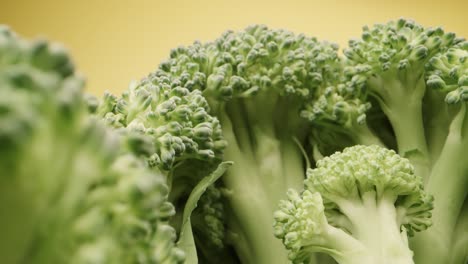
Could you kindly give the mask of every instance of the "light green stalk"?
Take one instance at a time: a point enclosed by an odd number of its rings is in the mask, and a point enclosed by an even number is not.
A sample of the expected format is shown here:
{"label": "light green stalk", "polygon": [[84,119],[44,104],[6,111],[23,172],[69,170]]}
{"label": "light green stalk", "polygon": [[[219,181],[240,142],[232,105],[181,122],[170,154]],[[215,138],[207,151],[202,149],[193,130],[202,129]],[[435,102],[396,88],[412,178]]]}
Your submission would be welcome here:
{"label": "light green stalk", "polygon": [[[445,144],[437,161],[434,165],[431,173],[430,180],[427,185],[427,191],[435,196],[433,219],[433,227],[426,232],[415,238],[413,245],[416,252],[416,260],[421,263],[448,263],[452,239],[458,216],[462,207],[468,191],[468,163],[464,162],[463,158],[468,148],[468,116],[466,112],[466,105],[462,103],[460,111],[452,122]],[[434,250],[426,251],[430,247],[434,247]]]}

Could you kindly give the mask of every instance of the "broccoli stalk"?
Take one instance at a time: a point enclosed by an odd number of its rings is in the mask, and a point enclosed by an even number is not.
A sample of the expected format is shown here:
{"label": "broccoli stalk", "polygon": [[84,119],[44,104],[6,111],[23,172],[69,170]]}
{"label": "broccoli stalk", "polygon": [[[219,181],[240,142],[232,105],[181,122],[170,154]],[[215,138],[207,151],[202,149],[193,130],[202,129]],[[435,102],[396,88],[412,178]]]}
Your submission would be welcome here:
{"label": "broccoli stalk", "polygon": [[455,228],[452,246],[450,257],[450,263],[466,263],[468,260],[468,202],[465,201],[463,208],[459,216],[456,228]]}
{"label": "broccoli stalk", "polygon": [[[468,144],[468,117],[466,101],[466,93],[468,85],[468,42],[461,42],[444,53],[439,54],[430,61],[429,68],[428,86],[434,89],[433,93],[438,93],[440,98],[445,94],[446,109],[446,116],[450,124],[441,150],[433,166],[426,190],[435,196],[435,206],[433,220],[435,225],[432,229],[415,240],[414,246],[416,251],[422,253],[416,255],[418,261],[425,262],[444,263],[450,260],[450,250],[456,224],[468,192],[468,163],[459,160],[465,155]],[[429,244],[433,245],[437,243],[435,252],[427,252],[423,253]],[[448,121],[444,120],[438,126],[444,126]]]}
{"label": "broccoli stalk", "polygon": [[413,167],[408,160],[399,156],[393,151],[377,146],[362,146],[358,145],[344,149],[343,153],[338,152],[317,162],[317,168],[308,170],[308,176],[305,182],[305,190],[300,194],[293,190],[288,191],[288,199],[280,202],[280,210],[275,213],[275,234],[290,251],[289,258],[295,263],[306,263],[312,252],[323,252],[329,254],[339,263],[414,263],[412,259],[413,254],[408,245],[408,236],[425,229],[431,224],[432,197],[424,193],[422,186],[422,178],[415,175]]}

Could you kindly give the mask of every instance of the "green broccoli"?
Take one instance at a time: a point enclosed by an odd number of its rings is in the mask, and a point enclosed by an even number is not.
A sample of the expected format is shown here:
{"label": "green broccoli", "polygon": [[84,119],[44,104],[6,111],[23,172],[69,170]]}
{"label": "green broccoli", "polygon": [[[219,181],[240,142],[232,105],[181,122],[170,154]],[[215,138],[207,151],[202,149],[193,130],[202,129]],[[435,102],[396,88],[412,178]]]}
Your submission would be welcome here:
{"label": "green broccoli", "polygon": [[[303,116],[309,119],[314,127],[319,128],[312,131],[312,142],[315,151],[313,157],[317,160],[345,147],[357,144],[376,144],[397,150],[400,155],[409,159],[414,166],[417,174],[423,177],[427,192],[435,196],[435,206],[433,219],[434,225],[430,230],[410,241],[411,246],[415,252],[415,261],[426,263],[448,263],[456,222],[466,195],[468,171],[464,162],[459,162],[465,148],[465,123],[464,98],[466,67],[466,41],[452,33],[446,33],[440,28],[425,28],[410,20],[400,19],[371,27],[364,27],[362,38],[349,41],[349,47],[344,50],[343,76],[332,86],[320,91],[321,95],[309,103],[303,111]],[[429,246],[437,249],[427,252]]]}
{"label": "green broccoli", "polygon": [[147,78],[157,78],[168,75],[178,77],[182,86],[194,91],[200,90],[207,100],[214,115],[218,117],[221,123],[224,137],[228,142],[224,157],[227,160],[232,160],[235,164],[222,179],[224,185],[230,192],[228,198],[232,216],[237,220],[228,222],[228,227],[234,235],[232,241],[243,262],[252,263],[284,263],[287,259],[286,253],[279,242],[274,240],[270,223],[277,200],[283,197],[289,187],[299,188],[305,176],[304,171],[305,165],[301,148],[298,144],[304,143],[308,136],[310,129],[310,123],[299,115],[304,103],[314,96],[318,87],[328,86],[327,81],[333,79],[341,72],[328,64],[340,63],[337,54],[337,46],[283,30],[273,30],[263,26],[252,26],[240,32],[229,31],[213,42],[207,43],[196,42],[191,46],[174,49],[169,59],[161,64],[158,70]]}
{"label": "green broccoli", "polygon": [[406,263],[465,263],[467,258],[467,215],[468,165],[464,157],[467,141],[468,42],[438,28],[426,28],[410,20],[400,19],[364,28],[361,38],[350,41],[341,57],[337,45],[290,32],[255,25],[238,32],[228,31],[212,42],[194,44],[172,50],[169,58],[143,80],[133,82],[120,97],[107,93],[100,99],[83,95],[83,81],[74,72],[74,66],[63,48],[41,41],[32,43],[22,40],[5,27],[0,26],[0,211],[4,239],[0,239],[0,263],[183,263],[288,263]]}
{"label": "green broccoli", "polygon": [[413,167],[408,160],[399,156],[393,151],[375,145],[369,146],[357,145],[336,153],[317,162],[317,167],[307,171],[307,178],[304,182],[305,190],[301,193],[291,189],[288,193],[288,199],[280,202],[280,210],[275,213],[275,234],[290,251],[289,258],[295,263],[306,263],[312,252],[323,252],[329,254],[339,263],[413,263],[411,250],[408,245],[408,235],[412,236],[415,232],[424,230],[431,225],[432,197],[424,192],[422,185],[422,177],[415,175]]}
{"label": "green broccoli", "polygon": [[[422,263],[428,263],[432,261],[436,263],[444,263],[449,261],[453,238],[456,234],[454,232],[458,217],[462,212],[463,205],[468,193],[468,163],[462,160],[468,147],[468,125],[467,104],[468,98],[467,94],[468,88],[468,42],[464,41],[454,46],[445,52],[433,57],[429,62],[428,69],[427,85],[431,88],[431,103],[438,99],[437,105],[440,112],[437,117],[433,119],[433,123],[445,129],[445,133],[437,135],[445,139],[438,154],[437,159],[433,161],[432,170],[426,187],[428,192],[435,196],[435,204],[433,220],[435,225],[430,231],[417,238],[413,246],[422,253],[430,246],[435,246],[435,250],[418,255],[416,260]],[[440,104],[445,101],[446,105]]]}
{"label": "green broccoli", "polygon": [[82,93],[83,81],[74,74],[74,67],[63,47],[42,41],[30,43],[18,37],[6,27],[0,26],[0,146],[0,227],[2,234],[0,241],[0,262],[7,263],[183,263],[184,253],[175,247],[175,231],[165,223],[174,212],[174,208],[167,200],[168,189],[162,174],[151,171],[139,157],[147,147],[139,143],[144,142],[139,135],[121,135],[106,128],[88,114]]}
{"label": "green broccoli", "polygon": [[[127,91],[119,98],[107,92],[100,102],[93,99],[88,102],[91,110],[111,127],[124,133],[134,133],[146,136],[149,140],[146,150],[148,157],[147,162],[154,170],[163,172],[170,190],[169,200],[179,208],[184,208],[189,196],[192,191],[202,179],[216,169],[222,159],[226,142],[223,138],[219,121],[208,113],[210,109],[206,100],[198,90],[193,91],[181,86],[182,82],[179,77],[161,73],[159,76],[146,78],[138,82],[133,82]],[[204,239],[211,243],[197,243],[197,248],[213,247],[220,250],[224,247],[224,238],[225,234],[222,209],[224,204],[222,195],[213,196],[212,193],[219,193],[215,186],[211,186],[199,202],[201,206],[194,213],[193,229],[196,240]],[[183,210],[178,210],[170,222],[179,232],[182,227],[182,216]],[[204,228],[198,228],[201,224]]]}

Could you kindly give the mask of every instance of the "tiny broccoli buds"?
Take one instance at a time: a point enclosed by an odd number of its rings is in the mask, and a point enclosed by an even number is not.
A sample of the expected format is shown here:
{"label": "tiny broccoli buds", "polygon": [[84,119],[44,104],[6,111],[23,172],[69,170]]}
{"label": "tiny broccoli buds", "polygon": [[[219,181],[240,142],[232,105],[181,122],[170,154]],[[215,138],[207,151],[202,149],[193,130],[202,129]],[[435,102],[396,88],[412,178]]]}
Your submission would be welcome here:
{"label": "tiny broccoli buds", "polygon": [[130,131],[134,131],[152,137],[154,145],[149,163],[164,170],[169,170],[178,163],[188,159],[212,160],[221,156],[226,144],[222,137],[221,128],[217,119],[208,114],[209,108],[200,91],[192,91],[179,86],[179,79],[161,75],[147,78],[138,83],[132,83],[127,91],[123,93],[121,98],[117,98],[108,94],[105,95],[101,103],[94,112],[105,119],[107,123],[115,128],[125,128]]}
{"label": "tiny broccoli buds", "polygon": [[425,193],[422,186],[422,178],[414,174],[414,169],[407,159],[401,157],[393,151],[375,145],[369,146],[357,145],[336,153],[317,162],[317,168],[308,170],[304,191],[300,194],[293,190],[288,191],[288,199],[280,202],[280,210],[275,213],[275,234],[291,252],[289,256],[294,263],[304,263],[313,252],[323,252],[332,256],[340,263],[413,263],[411,251],[408,246],[407,236],[412,236],[415,232],[427,229],[431,224],[432,197]]}
{"label": "tiny broccoli buds", "polygon": [[431,59],[428,66],[429,72],[427,83],[429,87],[439,91],[447,93],[445,100],[448,104],[455,104],[468,101],[468,42],[463,42],[451,48],[445,53],[439,54]]}

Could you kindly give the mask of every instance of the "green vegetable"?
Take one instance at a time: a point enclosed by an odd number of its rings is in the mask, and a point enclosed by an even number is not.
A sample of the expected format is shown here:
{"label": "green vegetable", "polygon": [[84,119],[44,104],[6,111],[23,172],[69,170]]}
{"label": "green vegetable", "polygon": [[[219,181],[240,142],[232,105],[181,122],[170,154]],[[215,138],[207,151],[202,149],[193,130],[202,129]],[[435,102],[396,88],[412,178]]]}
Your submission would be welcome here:
{"label": "green vegetable", "polygon": [[328,67],[327,63],[337,63],[336,45],[318,42],[316,39],[294,34],[284,30],[271,30],[263,26],[253,26],[241,32],[227,32],[214,42],[204,44],[197,42],[191,46],[177,48],[171,52],[171,57],[160,65],[160,69],[148,78],[156,78],[167,75],[178,76],[182,86],[194,91],[201,90],[210,105],[211,111],[220,119],[224,137],[228,142],[224,158],[235,163],[222,180],[225,187],[232,193],[227,197],[235,222],[228,223],[228,227],[235,235],[231,237],[233,245],[240,253],[241,260],[248,263],[283,263],[287,260],[286,253],[279,242],[274,240],[271,219],[278,199],[284,197],[286,190],[291,187],[299,188],[304,177],[304,165],[301,149],[295,141],[304,142],[309,130],[308,121],[300,117],[299,112],[304,103],[314,96],[314,90],[318,87],[327,85],[325,81],[334,77],[337,73],[333,67]]}
{"label": "green vegetable", "polygon": [[0,27],[0,229],[0,263],[183,263],[225,263],[282,264],[291,262],[312,264],[343,263],[385,263],[464,264],[468,258],[467,219],[468,161],[464,152],[468,147],[467,95],[468,87],[468,42],[439,28],[426,28],[406,18],[363,28],[362,37],[350,41],[342,56],[335,44],[287,31],[255,25],[238,32],[228,31],[212,42],[194,44],[172,50],[168,59],[160,63],[156,71],[133,83],[120,97],[107,93],[101,98],[83,95],[83,81],[74,72],[74,66],[62,47],[42,41],[32,43],[21,39],[4,26]]}
{"label": "green vegetable", "polygon": [[[400,19],[395,21],[364,28],[361,39],[350,41],[349,48],[344,50],[343,75],[336,84],[322,91],[319,100],[312,100],[302,114],[307,117],[316,112],[322,114],[317,118],[309,118],[313,124],[318,124],[320,129],[312,133],[312,140],[316,146],[313,157],[317,160],[345,147],[360,144],[376,144],[397,150],[400,155],[409,159],[415,168],[415,173],[423,177],[427,192],[434,196],[433,228],[409,241],[414,250],[416,263],[449,263],[454,234],[454,229],[463,204],[468,186],[468,170],[463,159],[463,152],[465,148],[466,128],[464,89],[464,75],[466,75],[466,42],[452,33],[446,33],[440,28],[425,28],[410,20]],[[436,249],[428,251],[431,246]]]}
{"label": "green vegetable", "polygon": [[436,198],[433,218],[434,226],[428,233],[418,238],[414,243],[414,247],[422,252],[435,240],[440,247],[436,251],[418,255],[416,259],[422,263],[432,261],[448,262],[453,238],[458,235],[455,229],[459,215],[464,213],[462,208],[468,193],[468,163],[463,160],[468,144],[468,125],[467,104],[468,98],[467,94],[468,88],[468,42],[462,42],[431,59],[428,65],[429,73],[427,82],[428,87],[432,88],[431,97],[447,103],[439,108],[442,113],[435,117],[433,123],[445,127],[445,141],[438,153],[438,158],[433,161],[432,169],[426,189]]}
{"label": "green vegetable", "polygon": [[166,219],[174,213],[174,208],[167,200],[168,189],[162,174],[150,171],[138,156],[145,147],[141,145],[135,145],[137,135],[120,135],[109,130],[88,115],[82,93],[82,80],[73,73],[73,65],[62,47],[44,42],[28,42],[18,37],[3,25],[0,29],[0,146],[0,230],[2,234],[0,241],[0,263],[183,263],[184,253],[174,246],[175,231],[166,224]]}
{"label": "green vegetable", "polygon": [[300,193],[292,189],[288,191],[288,199],[280,202],[280,210],[275,213],[275,235],[280,238],[290,251],[289,258],[295,263],[307,263],[311,252],[323,252],[331,255],[339,263],[412,263],[412,253],[408,246],[407,236],[427,228],[431,223],[432,198],[423,191],[422,178],[415,175],[413,167],[408,160],[397,155],[394,151],[373,145],[374,146],[355,146],[347,148],[341,153],[336,153],[319,161],[316,168],[308,170],[304,191]]}
{"label": "green vegetable", "polygon": [[193,237],[191,219],[190,219],[193,212],[196,207],[198,202],[209,186],[210,186],[224,174],[228,167],[232,165],[232,162],[222,162],[218,167],[213,173],[207,176],[203,179],[200,182],[193,190],[189,197],[184,209],[183,218],[182,229],[180,234],[180,238],[177,244],[182,249],[187,253],[187,261],[191,263],[195,263],[198,261],[194,238]]}
{"label": "green vegetable", "polygon": [[[150,138],[145,150],[148,157],[146,161],[153,170],[162,172],[170,189],[170,201],[181,208],[185,208],[189,196],[204,177],[209,175],[218,165],[221,160],[226,143],[222,136],[221,127],[218,120],[209,114],[209,106],[200,91],[191,91],[181,86],[181,80],[177,77],[162,74],[158,76],[146,78],[139,82],[132,83],[127,91],[119,98],[107,93],[101,102],[93,100],[89,101],[90,108],[96,115],[104,119],[109,126],[124,133],[135,133]],[[214,186],[210,186],[208,194],[202,197],[200,201],[203,205],[195,213],[194,217],[196,225],[204,225],[202,229],[194,227],[197,236],[203,237],[213,243],[213,246],[220,248],[224,247],[224,225],[220,224],[223,217],[223,213],[211,214],[212,210],[223,211],[222,197],[219,195],[215,197],[210,194],[220,191]],[[177,215],[169,221],[180,233],[184,226],[183,209],[177,211]],[[189,254],[189,259],[193,259],[193,254]]]}

